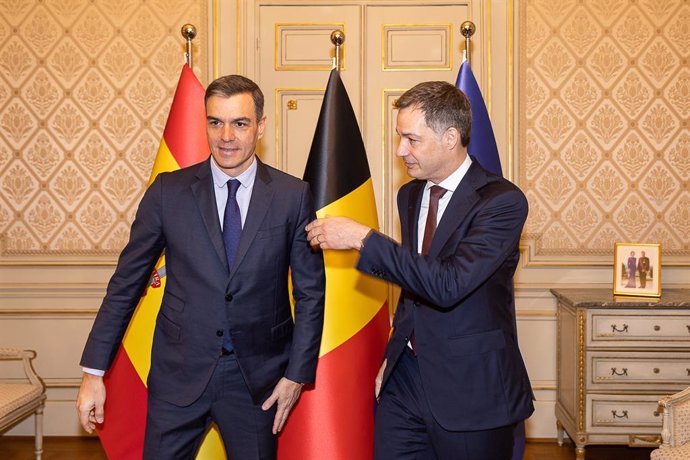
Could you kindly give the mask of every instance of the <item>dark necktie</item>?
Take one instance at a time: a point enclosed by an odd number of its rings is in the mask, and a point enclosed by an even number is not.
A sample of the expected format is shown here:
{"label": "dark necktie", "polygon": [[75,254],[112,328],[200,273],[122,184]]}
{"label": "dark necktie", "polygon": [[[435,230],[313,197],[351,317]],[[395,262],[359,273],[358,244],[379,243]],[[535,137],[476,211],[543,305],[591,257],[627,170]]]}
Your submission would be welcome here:
{"label": "dark necktie", "polygon": [[423,239],[421,252],[423,255],[427,255],[429,251],[437,225],[438,206],[440,198],[444,195],[447,190],[439,186],[435,185],[430,188],[429,205]]}
{"label": "dark necktie", "polygon": [[[242,227],[240,210],[236,198],[237,190],[241,183],[237,180],[232,179],[227,181],[228,197],[226,204],[223,222],[223,237],[228,265],[228,269],[231,270],[238,248]],[[224,329],[223,340],[223,352],[228,353],[233,350],[233,346],[230,335],[229,329]]]}
{"label": "dark necktie", "polygon": [[[447,190],[439,186],[435,185],[430,188],[429,205],[422,244],[422,254],[427,256],[437,225],[438,206],[440,198],[444,195]],[[413,329],[409,339],[412,351],[416,356],[416,339]]]}
{"label": "dark necktie", "polygon": [[237,190],[241,183],[237,180],[232,179],[227,181],[228,197],[225,209],[223,224],[223,237],[228,264],[228,268],[231,269],[233,264],[239,243],[242,228],[241,223],[241,216],[239,207],[236,198]]}

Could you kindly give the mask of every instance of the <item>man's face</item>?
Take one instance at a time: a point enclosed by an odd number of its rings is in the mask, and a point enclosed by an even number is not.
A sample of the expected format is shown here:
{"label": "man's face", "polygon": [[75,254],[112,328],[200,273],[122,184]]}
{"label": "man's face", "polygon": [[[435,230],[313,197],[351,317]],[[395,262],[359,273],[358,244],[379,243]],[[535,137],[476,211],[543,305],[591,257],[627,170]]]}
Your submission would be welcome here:
{"label": "man's face", "polygon": [[459,137],[453,142],[448,139],[450,130],[457,131],[451,128],[439,136],[426,124],[424,112],[411,105],[398,111],[396,131],[400,137],[400,141],[396,155],[402,159],[410,177],[423,180],[430,180],[435,183],[439,183],[450,175],[464,160],[464,156],[458,155],[455,146],[459,141]]}
{"label": "man's face", "polygon": [[263,134],[265,126],[265,116],[260,120],[256,120],[256,116],[254,102],[250,93],[240,93],[230,97],[212,96],[206,102],[207,135],[211,153],[216,162],[225,173],[231,176],[236,177],[247,169],[251,163],[256,149],[256,144]]}
{"label": "man's face", "polygon": [[643,251],[641,251],[641,257],[645,257],[645,252]]}

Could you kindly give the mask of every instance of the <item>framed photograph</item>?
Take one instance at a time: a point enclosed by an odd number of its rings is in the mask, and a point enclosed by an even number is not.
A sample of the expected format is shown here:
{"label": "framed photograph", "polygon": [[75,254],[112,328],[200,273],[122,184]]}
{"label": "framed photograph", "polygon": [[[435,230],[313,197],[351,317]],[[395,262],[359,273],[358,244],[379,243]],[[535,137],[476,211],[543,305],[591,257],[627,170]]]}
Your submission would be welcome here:
{"label": "framed photograph", "polygon": [[614,270],[613,295],[661,297],[661,248],[659,243],[615,243],[614,256]]}

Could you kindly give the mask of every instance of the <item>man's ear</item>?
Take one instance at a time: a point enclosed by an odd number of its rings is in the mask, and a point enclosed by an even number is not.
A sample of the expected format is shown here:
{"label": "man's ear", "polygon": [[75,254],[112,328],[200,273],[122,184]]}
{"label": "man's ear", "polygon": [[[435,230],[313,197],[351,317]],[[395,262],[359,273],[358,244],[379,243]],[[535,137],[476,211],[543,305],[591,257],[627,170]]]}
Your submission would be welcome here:
{"label": "man's ear", "polygon": [[262,138],[264,133],[266,121],[266,115],[264,114],[260,120],[258,122],[258,133],[257,138],[260,139]]}
{"label": "man's ear", "polygon": [[444,132],[443,139],[444,144],[448,150],[452,150],[456,148],[460,141],[460,135],[458,131],[455,127],[450,127]]}

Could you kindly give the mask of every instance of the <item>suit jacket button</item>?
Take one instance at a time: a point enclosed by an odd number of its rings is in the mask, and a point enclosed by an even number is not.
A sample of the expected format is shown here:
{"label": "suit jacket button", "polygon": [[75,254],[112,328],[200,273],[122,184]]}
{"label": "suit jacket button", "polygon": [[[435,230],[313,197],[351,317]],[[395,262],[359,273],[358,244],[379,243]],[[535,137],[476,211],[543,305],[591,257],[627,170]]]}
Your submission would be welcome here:
{"label": "suit jacket button", "polygon": [[217,329],[216,334],[218,337],[222,337],[224,334],[223,330],[218,330]]}
{"label": "suit jacket button", "polygon": [[226,294],[225,299],[227,301],[232,301],[233,297],[232,294]]}

